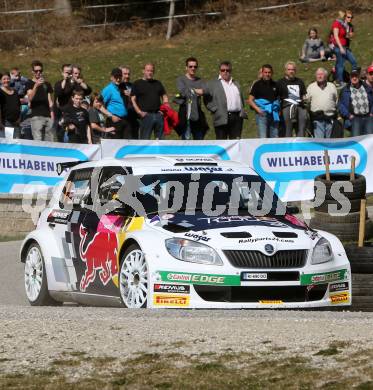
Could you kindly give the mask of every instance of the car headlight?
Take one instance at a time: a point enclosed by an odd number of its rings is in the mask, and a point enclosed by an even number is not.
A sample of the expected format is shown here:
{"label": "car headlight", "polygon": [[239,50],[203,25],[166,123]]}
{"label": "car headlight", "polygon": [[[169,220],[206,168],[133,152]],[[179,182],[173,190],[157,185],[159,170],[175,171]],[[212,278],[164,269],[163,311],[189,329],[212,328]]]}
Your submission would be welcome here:
{"label": "car headlight", "polygon": [[311,264],[319,264],[331,261],[333,260],[333,253],[330,242],[324,238],[321,238],[314,247],[311,262]]}
{"label": "car headlight", "polygon": [[214,249],[206,245],[192,241],[180,238],[170,238],[165,241],[165,244],[168,251],[172,256],[179,260],[184,261],[195,263],[214,265],[223,265],[222,260]]}

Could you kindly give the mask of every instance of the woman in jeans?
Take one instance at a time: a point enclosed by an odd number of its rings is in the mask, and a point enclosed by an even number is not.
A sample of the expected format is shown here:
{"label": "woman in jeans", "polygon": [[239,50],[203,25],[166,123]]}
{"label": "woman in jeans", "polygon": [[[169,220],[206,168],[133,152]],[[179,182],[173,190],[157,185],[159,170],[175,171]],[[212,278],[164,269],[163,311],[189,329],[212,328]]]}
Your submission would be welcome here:
{"label": "woman in jeans", "polygon": [[358,65],[356,60],[349,46],[353,33],[352,20],[353,16],[351,11],[348,10],[344,12],[340,12],[339,18],[334,21],[332,25],[329,44],[331,48],[336,56],[336,82],[337,87],[343,87],[344,85],[343,75],[345,60],[349,61],[351,63],[352,69],[357,69]]}
{"label": "woman in jeans", "polygon": [[13,138],[20,138],[19,126],[20,122],[21,104],[20,99],[16,91],[10,87],[10,81],[11,81],[9,73],[4,73],[1,78],[0,99],[0,137],[5,137],[5,127],[9,127],[14,129],[13,134]]}

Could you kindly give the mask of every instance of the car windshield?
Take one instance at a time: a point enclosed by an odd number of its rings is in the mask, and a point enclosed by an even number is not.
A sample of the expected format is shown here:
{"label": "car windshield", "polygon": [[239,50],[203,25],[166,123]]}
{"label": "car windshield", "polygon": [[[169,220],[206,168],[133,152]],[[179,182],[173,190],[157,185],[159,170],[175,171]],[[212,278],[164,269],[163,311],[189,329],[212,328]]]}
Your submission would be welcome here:
{"label": "car windshield", "polygon": [[[265,215],[269,214],[282,215],[286,213],[286,207],[268,185],[258,176],[250,175],[205,173],[199,174],[166,174],[134,176],[136,184],[136,200],[140,202],[146,214],[192,210],[201,210],[206,214],[217,215],[226,214],[235,215],[249,212],[254,215]],[[128,184],[128,177],[124,176],[124,187]],[[123,201],[119,193],[119,200]]]}

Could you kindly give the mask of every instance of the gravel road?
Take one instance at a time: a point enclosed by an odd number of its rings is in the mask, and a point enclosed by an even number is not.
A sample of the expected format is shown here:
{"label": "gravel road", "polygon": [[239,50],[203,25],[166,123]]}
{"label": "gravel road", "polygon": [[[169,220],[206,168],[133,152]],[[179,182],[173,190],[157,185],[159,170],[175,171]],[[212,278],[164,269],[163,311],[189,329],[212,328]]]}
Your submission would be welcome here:
{"label": "gravel road", "polygon": [[[270,353],[275,353],[277,357],[302,356],[313,356],[313,365],[346,367],[343,375],[348,375],[349,359],[362,351],[373,353],[373,313],[318,311],[298,311],[220,310],[216,311],[200,310],[161,310],[153,311],[69,306],[48,308],[36,308],[28,306],[23,292],[22,267],[18,262],[18,254],[19,242],[0,243],[0,261],[1,265],[0,284],[0,373],[23,372],[46,369],[57,360],[75,353],[95,357],[107,356],[117,359],[126,359],[144,353],[168,354],[176,352],[190,356],[198,356],[202,354],[222,354],[228,351],[236,353],[249,352],[259,356]],[[332,344],[339,346],[343,359],[338,363],[334,360],[320,358],[317,354],[320,350],[328,350]],[[78,378],[87,374],[83,365],[74,369],[73,378]],[[365,381],[373,381],[373,370],[365,371]]]}

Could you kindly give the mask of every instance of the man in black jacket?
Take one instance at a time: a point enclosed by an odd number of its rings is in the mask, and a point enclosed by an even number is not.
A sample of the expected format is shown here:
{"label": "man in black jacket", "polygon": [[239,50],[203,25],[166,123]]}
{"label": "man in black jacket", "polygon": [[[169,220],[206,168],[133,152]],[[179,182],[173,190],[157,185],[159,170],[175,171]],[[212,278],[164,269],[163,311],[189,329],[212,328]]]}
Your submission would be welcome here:
{"label": "man in black jacket", "polygon": [[307,118],[307,111],[304,106],[304,102],[306,95],[306,88],[303,81],[296,77],[296,64],[289,60],[285,65],[285,73],[284,78],[280,79],[277,83],[278,90],[281,103],[282,114],[285,122],[285,137],[292,137],[293,133],[293,128],[295,128],[297,138],[298,137],[304,137]]}

